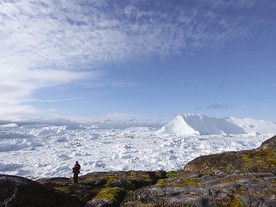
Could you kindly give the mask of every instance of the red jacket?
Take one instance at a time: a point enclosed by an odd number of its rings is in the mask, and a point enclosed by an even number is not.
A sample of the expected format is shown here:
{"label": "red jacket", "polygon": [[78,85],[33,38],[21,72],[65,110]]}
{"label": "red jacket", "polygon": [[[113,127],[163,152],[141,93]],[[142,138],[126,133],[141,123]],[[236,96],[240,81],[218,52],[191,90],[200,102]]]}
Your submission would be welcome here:
{"label": "red jacket", "polygon": [[79,174],[80,172],[81,166],[79,164],[75,164],[73,168],[73,173],[75,173]]}

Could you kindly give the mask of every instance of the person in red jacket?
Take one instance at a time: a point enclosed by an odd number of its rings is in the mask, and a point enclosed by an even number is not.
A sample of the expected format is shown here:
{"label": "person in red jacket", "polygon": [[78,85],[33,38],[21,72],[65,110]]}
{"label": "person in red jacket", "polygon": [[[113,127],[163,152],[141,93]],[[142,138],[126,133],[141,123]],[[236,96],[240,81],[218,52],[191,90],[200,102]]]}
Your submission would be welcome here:
{"label": "person in red jacket", "polygon": [[77,160],[76,162],[73,168],[72,167],[74,176],[74,182],[75,184],[78,183],[78,175],[80,172],[81,167],[79,163],[78,162]]}

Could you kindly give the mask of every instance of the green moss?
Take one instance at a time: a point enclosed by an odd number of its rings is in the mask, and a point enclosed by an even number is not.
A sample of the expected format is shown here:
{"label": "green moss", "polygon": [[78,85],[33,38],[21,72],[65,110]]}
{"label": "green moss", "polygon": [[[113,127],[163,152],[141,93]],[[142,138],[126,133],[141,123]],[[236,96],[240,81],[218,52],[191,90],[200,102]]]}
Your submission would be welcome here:
{"label": "green moss", "polygon": [[67,193],[71,193],[70,189],[68,188],[70,187],[55,187],[55,189],[61,192],[69,194]]}
{"label": "green moss", "polygon": [[249,170],[250,171],[263,171],[270,172],[274,170],[276,165],[276,151],[271,149],[264,149],[256,151],[246,153],[241,156],[241,159],[243,163]]}
{"label": "green moss", "polygon": [[242,207],[241,197],[239,196],[235,196],[237,197],[233,197],[235,198],[231,201],[230,206],[231,207]]}
{"label": "green moss", "polygon": [[166,173],[163,171],[157,171],[156,173],[155,171],[155,176],[159,178],[163,178],[164,177]]}
{"label": "green moss", "polygon": [[138,202],[131,201],[129,201],[124,204],[129,205],[133,205],[137,203]]}
{"label": "green moss", "polygon": [[269,157],[268,156],[267,161],[274,166],[276,165],[276,157]]}
{"label": "green moss", "polygon": [[126,190],[127,195],[129,195],[134,193],[134,191],[130,190]]}
{"label": "green moss", "polygon": [[129,177],[130,176],[134,177],[138,174],[134,171],[130,171],[129,173]]}
{"label": "green moss", "polygon": [[134,188],[135,187],[134,182],[133,180],[129,179],[125,181],[128,185]]}
{"label": "green moss", "polygon": [[137,201],[129,201],[127,202],[123,205],[128,205],[132,207],[156,207],[156,205],[154,204],[148,203],[144,203]]}
{"label": "green moss", "polygon": [[267,192],[272,194],[272,195],[276,195],[276,189],[274,189],[269,192],[269,191]]}
{"label": "green moss", "polygon": [[140,176],[144,179],[149,180],[150,179],[150,175],[148,174],[143,174]]}
{"label": "green moss", "polygon": [[176,177],[177,173],[174,171],[170,171],[166,173],[166,177],[168,178],[171,178]]}
{"label": "green moss", "polygon": [[229,207],[231,202],[231,199],[229,198],[222,198],[224,199],[216,200],[217,205],[221,207]]}
{"label": "green moss", "polygon": [[186,178],[188,179],[183,179],[182,182],[186,185],[193,185],[198,183],[198,180],[196,179]]}
{"label": "green moss", "polygon": [[215,183],[221,184],[224,183],[232,183],[236,181],[241,179],[241,177],[239,176],[228,176],[230,177],[226,177],[222,178]]}
{"label": "green moss", "polygon": [[106,184],[106,186],[114,186],[115,182],[116,184],[117,179],[113,178],[109,178]]}
{"label": "green moss", "polygon": [[216,201],[218,205],[218,206],[225,207],[240,207],[244,206],[242,204],[241,198],[240,196],[230,195],[230,197],[225,198],[218,200],[216,200]]}
{"label": "green moss", "polygon": [[[94,176],[87,175],[83,178],[85,182],[88,182],[97,180],[98,178]],[[73,182],[73,178],[70,178],[70,181]]]}
{"label": "green moss", "polygon": [[165,186],[165,182],[166,184],[165,179],[159,179],[156,184],[156,186]]}
{"label": "green moss", "polygon": [[99,199],[100,198],[106,198],[111,200],[115,202],[117,202],[122,201],[127,192],[125,189],[117,187],[113,187],[115,188],[105,188],[101,190],[100,191],[96,196],[95,198]]}
{"label": "green moss", "polygon": [[67,183],[61,182],[54,182],[50,184],[52,187],[65,187],[63,186],[67,185]]}
{"label": "green moss", "polygon": [[129,175],[131,178],[140,179],[146,179],[146,180],[150,179],[150,177],[149,173],[145,172],[141,172],[131,171],[130,170]]}
{"label": "green moss", "polygon": [[110,180],[109,178],[106,184],[106,187],[118,187],[129,188],[134,189],[135,187],[134,182],[135,184],[135,180],[125,178],[121,179],[114,178],[110,178]]}
{"label": "green moss", "polygon": [[139,202],[134,204],[135,206],[136,207],[156,207],[156,205],[155,204],[147,203],[143,203]]}

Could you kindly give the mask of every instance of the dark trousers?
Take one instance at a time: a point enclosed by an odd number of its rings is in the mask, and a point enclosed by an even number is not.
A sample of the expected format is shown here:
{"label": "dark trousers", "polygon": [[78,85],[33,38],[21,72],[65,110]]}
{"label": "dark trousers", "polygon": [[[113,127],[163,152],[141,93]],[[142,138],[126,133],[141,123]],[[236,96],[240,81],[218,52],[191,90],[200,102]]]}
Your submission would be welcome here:
{"label": "dark trousers", "polygon": [[78,183],[78,173],[74,173],[74,183]]}

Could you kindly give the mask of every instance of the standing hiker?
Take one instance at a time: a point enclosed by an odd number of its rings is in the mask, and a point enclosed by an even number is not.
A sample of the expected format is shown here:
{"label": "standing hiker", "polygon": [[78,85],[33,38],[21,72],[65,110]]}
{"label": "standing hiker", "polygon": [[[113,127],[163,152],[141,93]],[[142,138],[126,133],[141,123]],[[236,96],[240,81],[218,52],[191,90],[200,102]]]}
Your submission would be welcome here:
{"label": "standing hiker", "polygon": [[79,163],[78,162],[77,160],[76,162],[73,168],[72,168],[74,176],[74,182],[75,184],[78,183],[78,175],[80,172],[81,167]]}

